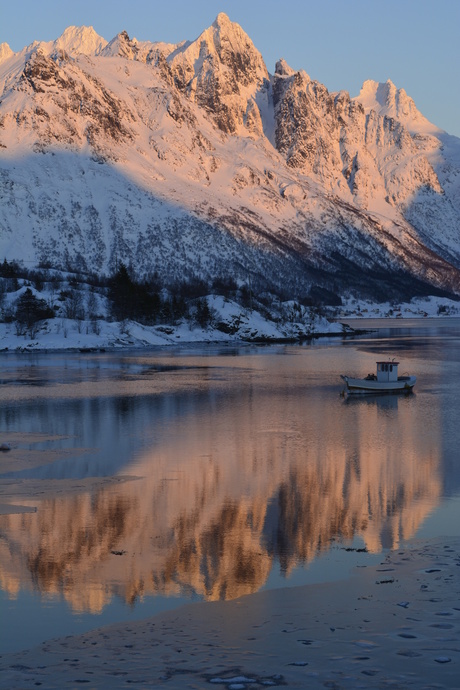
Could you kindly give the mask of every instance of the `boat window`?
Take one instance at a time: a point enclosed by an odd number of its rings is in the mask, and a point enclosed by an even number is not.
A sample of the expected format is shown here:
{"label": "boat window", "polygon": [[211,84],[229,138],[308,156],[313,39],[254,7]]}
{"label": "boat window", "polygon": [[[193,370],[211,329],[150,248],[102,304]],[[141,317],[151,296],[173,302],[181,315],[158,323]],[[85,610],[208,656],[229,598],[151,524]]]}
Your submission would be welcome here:
{"label": "boat window", "polygon": [[393,367],[390,363],[390,372],[394,371],[393,370]]}

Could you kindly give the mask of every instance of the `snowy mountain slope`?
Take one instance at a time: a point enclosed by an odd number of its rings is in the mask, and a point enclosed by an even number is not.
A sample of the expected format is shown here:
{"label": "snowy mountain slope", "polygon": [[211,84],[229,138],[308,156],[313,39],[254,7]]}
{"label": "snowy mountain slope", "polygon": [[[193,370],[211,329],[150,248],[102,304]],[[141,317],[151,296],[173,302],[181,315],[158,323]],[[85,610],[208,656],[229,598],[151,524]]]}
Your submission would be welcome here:
{"label": "snowy mountain slope", "polygon": [[[423,158],[428,163],[435,175],[432,179],[432,184],[420,185],[414,189],[414,185],[410,185],[411,193],[401,205],[401,210],[407,220],[416,227],[423,242],[453,261],[458,262],[460,203],[460,140],[448,134],[431,123],[418,111],[413,100],[407,95],[404,89],[397,89],[389,79],[384,85],[370,80],[365,82],[359,95],[354,100],[362,104],[367,116],[374,112],[383,117],[401,123],[411,135],[412,140]],[[436,232],[438,226],[442,232]]]}
{"label": "snowy mountain slope", "polygon": [[34,44],[16,54],[3,45],[0,51],[0,251],[5,258],[98,272],[111,272],[120,260],[130,263],[140,276],[157,272],[166,283],[193,275],[210,281],[217,276],[229,276],[263,290],[305,297],[315,285],[340,293],[346,290],[376,295],[426,294],[440,289],[460,294],[459,140],[431,127],[402,90],[368,81],[356,100],[343,91],[333,95],[303,72],[295,72],[281,59],[271,77],[259,52],[241,28],[222,14],[197,40],[176,45],[135,41],[123,31],[108,43],[91,29],[70,27],[56,42]]}

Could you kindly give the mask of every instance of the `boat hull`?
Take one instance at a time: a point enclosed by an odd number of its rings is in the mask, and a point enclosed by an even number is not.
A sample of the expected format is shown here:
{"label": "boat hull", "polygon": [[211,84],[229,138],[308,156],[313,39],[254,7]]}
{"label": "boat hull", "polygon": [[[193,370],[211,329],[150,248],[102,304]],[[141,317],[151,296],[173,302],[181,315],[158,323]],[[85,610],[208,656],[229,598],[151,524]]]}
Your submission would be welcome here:
{"label": "boat hull", "polygon": [[357,379],[341,375],[346,385],[347,392],[351,394],[380,393],[386,394],[401,393],[411,393],[416,382],[416,376],[408,376],[400,377],[395,381],[384,382],[373,379]]}

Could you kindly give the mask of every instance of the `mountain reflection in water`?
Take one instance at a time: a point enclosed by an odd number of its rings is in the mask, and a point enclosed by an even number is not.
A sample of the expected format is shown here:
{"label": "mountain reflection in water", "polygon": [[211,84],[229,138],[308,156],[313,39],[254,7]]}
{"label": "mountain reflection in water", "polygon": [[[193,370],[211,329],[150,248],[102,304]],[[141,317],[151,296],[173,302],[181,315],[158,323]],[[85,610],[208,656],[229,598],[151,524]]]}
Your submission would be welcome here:
{"label": "mountain reflection in water", "polygon": [[0,586],[14,598],[21,589],[64,597],[75,611],[99,612],[115,595],[131,605],[149,595],[183,595],[211,600],[230,599],[261,589],[275,564],[287,576],[298,564],[308,564],[320,552],[359,536],[369,551],[378,552],[412,536],[438,502],[441,494],[439,423],[435,406],[427,412],[416,396],[343,400],[338,396],[340,361],[331,372],[332,356],[319,350],[313,358],[293,348],[282,356],[267,355],[209,359],[208,366],[185,366],[174,371],[136,362],[137,369],[99,397],[86,381],[75,381],[71,399],[56,396],[55,383],[42,400],[17,400],[2,426],[67,434],[61,446],[87,447],[89,453],[7,476],[27,483],[30,477],[66,479],[70,476],[127,475],[138,477],[97,490],[22,500],[21,504],[38,507],[37,512],[0,516]]}

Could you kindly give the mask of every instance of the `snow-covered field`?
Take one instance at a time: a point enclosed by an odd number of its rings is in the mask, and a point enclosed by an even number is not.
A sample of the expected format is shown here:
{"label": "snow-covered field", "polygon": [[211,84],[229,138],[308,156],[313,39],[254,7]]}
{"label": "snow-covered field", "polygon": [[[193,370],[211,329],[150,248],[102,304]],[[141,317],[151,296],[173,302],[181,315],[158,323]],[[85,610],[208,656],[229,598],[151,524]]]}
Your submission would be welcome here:
{"label": "snow-covered field", "polygon": [[364,301],[358,301],[354,299],[345,301],[343,307],[339,309],[338,317],[375,319],[376,318],[418,318],[456,316],[460,315],[460,303],[446,298],[430,296],[431,297],[415,298],[408,303],[402,303],[390,302],[376,304]]}

